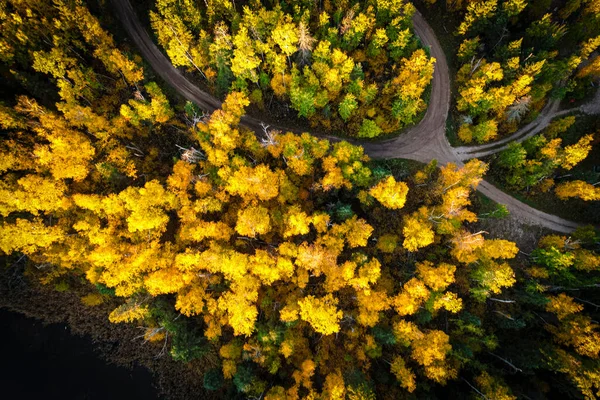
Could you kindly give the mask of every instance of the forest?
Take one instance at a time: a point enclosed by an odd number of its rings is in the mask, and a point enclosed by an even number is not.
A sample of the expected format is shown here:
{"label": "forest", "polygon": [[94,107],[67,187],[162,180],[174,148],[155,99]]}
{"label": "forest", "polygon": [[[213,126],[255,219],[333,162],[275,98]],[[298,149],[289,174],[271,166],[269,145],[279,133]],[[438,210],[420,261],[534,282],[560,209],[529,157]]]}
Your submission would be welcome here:
{"label": "forest", "polygon": [[102,321],[140,331],[139,349],[184,364],[205,390],[193,398],[286,399],[600,399],[600,0],[318,0],[137,0],[7,0],[0,3],[0,284],[17,275],[29,285],[70,295],[90,310],[101,310]]}

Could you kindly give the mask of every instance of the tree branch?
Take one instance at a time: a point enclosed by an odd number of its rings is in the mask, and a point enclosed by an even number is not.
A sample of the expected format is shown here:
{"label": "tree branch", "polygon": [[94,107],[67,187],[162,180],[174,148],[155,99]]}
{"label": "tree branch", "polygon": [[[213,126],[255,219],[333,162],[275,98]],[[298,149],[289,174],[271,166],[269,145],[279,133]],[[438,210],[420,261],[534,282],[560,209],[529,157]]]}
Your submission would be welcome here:
{"label": "tree branch", "polygon": [[597,308],[600,308],[600,305],[596,304],[586,300],[580,299],[582,298],[573,297],[574,299],[579,301],[593,306]]}
{"label": "tree branch", "polygon": [[472,389],[484,399],[487,400],[491,400],[487,397],[477,389],[470,383],[465,379],[463,378],[461,378],[464,382],[468,384],[468,386]]}
{"label": "tree branch", "polygon": [[517,301],[511,300],[505,300],[494,298],[489,298],[489,300],[490,300],[502,303],[514,303]]}
{"label": "tree branch", "polygon": [[522,370],[507,360],[493,353],[489,352],[486,352],[489,354],[495,357],[504,362],[515,370],[515,372],[522,372]]}

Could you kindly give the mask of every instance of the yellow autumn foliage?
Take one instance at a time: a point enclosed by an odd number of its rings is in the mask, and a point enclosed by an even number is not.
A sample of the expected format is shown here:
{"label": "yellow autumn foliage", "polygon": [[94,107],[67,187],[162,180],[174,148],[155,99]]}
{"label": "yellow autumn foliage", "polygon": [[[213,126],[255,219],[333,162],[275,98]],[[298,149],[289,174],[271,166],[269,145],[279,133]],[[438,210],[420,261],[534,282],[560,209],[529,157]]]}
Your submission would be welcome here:
{"label": "yellow autumn foliage", "polygon": [[396,182],[393,176],[390,176],[386,179],[381,181],[377,185],[370,189],[369,194],[375,198],[388,209],[400,209],[404,206],[408,192],[408,186],[403,182]]}
{"label": "yellow autumn foliage", "polygon": [[324,297],[318,298],[310,295],[298,301],[299,311],[300,318],[310,324],[316,332],[326,335],[338,332],[340,328],[339,323],[342,317],[343,313],[342,311],[337,309],[338,299],[329,294]]}

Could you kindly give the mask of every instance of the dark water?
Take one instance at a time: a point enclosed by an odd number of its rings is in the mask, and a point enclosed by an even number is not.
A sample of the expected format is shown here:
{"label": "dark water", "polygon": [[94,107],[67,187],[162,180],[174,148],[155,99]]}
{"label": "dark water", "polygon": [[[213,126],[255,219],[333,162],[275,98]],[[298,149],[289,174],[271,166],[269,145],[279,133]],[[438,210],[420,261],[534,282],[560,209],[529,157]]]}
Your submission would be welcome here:
{"label": "dark water", "polygon": [[0,309],[0,398],[4,400],[46,400],[51,399],[72,400],[110,400],[159,399],[151,374],[145,368],[137,367],[132,370],[107,364],[94,353],[94,346],[90,338],[70,335],[69,328],[61,324],[44,325],[39,321],[25,317],[19,314]]}

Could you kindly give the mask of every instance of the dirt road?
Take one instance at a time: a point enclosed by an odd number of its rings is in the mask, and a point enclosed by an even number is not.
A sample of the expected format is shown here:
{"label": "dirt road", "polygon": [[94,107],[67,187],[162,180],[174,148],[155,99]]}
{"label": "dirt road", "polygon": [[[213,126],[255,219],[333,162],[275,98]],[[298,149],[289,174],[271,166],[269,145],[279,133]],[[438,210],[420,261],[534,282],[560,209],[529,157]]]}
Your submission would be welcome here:
{"label": "dirt road", "polygon": [[467,160],[473,158],[480,158],[506,149],[510,143],[514,141],[519,142],[523,141],[532,136],[540,132],[551,122],[553,118],[557,117],[560,101],[558,100],[551,100],[544,108],[536,119],[523,127],[516,132],[509,136],[500,140],[490,143],[479,145],[457,147],[453,149],[461,160]]}
{"label": "dirt road", "polygon": [[[424,45],[429,46],[432,55],[436,60],[429,106],[421,122],[397,138],[374,143],[352,142],[362,145],[369,156],[376,159],[405,158],[425,162],[437,159],[440,164],[454,163],[462,166],[462,161],[473,157],[467,148],[452,149],[445,135],[446,121],[450,105],[450,80],[446,58],[434,32],[418,11],[413,18],[415,31]],[[221,102],[216,99],[193,84],[178,71],[160,51],[141,24],[128,0],[112,0],[115,9],[128,33],[139,48],[144,58],[163,79],[186,99],[192,101],[205,110],[213,111],[221,106]],[[508,195],[484,180],[478,188],[484,195],[499,203],[506,205],[511,214],[528,223],[540,225],[559,232],[568,233],[575,229],[579,224],[537,210]],[[261,121],[246,115],[241,123],[257,132],[262,132]],[[272,129],[296,132],[299,130],[270,125]],[[336,136],[318,135],[334,141],[340,141]],[[535,120],[531,125],[529,132],[539,127]]]}
{"label": "dirt road", "polygon": [[600,114],[600,87],[594,98],[589,102],[578,107],[559,110],[560,100],[553,100],[548,103],[536,119],[508,137],[495,142],[479,145],[452,148],[460,160],[467,160],[473,158],[481,158],[505,150],[511,142],[521,142],[543,131],[555,118],[572,113],[582,113],[590,115],[596,114]]}

